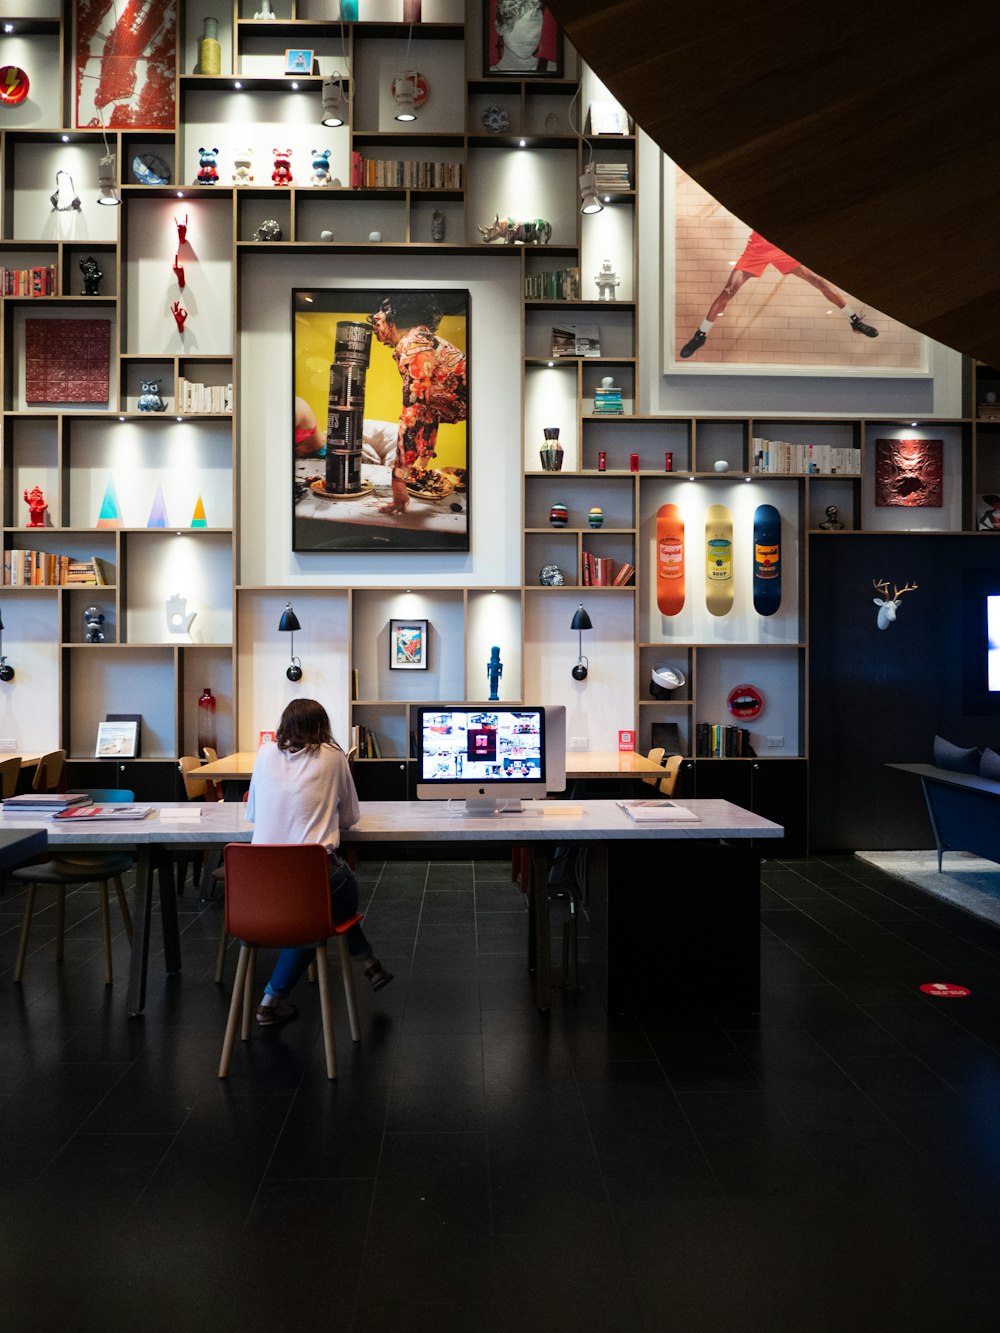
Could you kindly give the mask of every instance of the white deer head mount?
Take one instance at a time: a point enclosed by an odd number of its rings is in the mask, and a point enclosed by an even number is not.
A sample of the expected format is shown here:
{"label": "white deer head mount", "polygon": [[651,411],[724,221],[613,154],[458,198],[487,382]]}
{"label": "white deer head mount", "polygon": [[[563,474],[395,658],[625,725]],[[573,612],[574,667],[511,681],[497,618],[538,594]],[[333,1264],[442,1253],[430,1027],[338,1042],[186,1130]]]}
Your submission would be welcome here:
{"label": "white deer head mount", "polygon": [[896,615],[900,600],[903,594],[918,587],[917,583],[909,584],[900,589],[893,585],[892,598],[889,597],[889,580],[873,581],[873,586],[885,596],[872,599],[874,603],[879,609],[877,615],[877,629],[884,630],[896,620]]}

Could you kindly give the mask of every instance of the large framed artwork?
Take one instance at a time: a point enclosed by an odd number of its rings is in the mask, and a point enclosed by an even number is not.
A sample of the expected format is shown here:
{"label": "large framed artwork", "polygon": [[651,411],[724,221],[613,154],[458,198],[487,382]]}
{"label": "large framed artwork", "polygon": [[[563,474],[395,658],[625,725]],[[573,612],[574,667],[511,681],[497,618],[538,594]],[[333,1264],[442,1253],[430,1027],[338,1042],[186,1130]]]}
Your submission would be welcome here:
{"label": "large framed artwork", "polygon": [[75,85],[76,127],[81,128],[141,128],[173,130],[175,125],[176,0],[75,0]]}
{"label": "large framed artwork", "polygon": [[878,376],[927,375],[928,369],[927,339],[839,288],[739,220],[671,161],[664,157],[664,370],[673,373],[780,374]]}
{"label": "large framed artwork", "polygon": [[388,284],[384,287],[295,289],[292,294],[294,403],[290,428],[293,480],[293,549],[297,551],[467,551],[469,547],[470,426],[468,404],[470,300],[468,290],[402,288]]}
{"label": "large framed artwork", "polygon": [[484,0],[483,11],[484,51],[484,74],[513,75],[520,78],[537,77],[561,78],[563,73],[562,45],[554,14],[539,0]]}

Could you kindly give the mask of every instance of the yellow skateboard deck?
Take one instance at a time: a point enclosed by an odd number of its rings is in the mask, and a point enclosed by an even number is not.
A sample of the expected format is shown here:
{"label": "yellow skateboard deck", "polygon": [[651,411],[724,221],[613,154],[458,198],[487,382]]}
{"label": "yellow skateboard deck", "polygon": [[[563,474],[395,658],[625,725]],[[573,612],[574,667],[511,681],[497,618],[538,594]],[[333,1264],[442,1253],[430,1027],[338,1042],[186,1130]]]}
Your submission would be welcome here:
{"label": "yellow skateboard deck", "polygon": [[677,504],[665,504],[658,509],[656,524],[656,584],[658,609],[665,616],[674,616],[682,610],[685,598],[684,537],[683,519]]}
{"label": "yellow skateboard deck", "polygon": [[706,514],[706,602],[708,611],[714,616],[723,616],[732,609],[734,594],[733,571],[733,533],[731,512],[726,506],[716,504],[708,507]]}

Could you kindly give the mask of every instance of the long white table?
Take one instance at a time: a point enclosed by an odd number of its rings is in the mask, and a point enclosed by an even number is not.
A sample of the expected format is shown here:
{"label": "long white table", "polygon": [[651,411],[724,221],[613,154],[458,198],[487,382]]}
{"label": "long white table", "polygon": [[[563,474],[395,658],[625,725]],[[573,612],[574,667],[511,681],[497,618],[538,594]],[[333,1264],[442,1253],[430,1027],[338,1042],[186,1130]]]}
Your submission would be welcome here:
{"label": "long white table", "polygon": [[[692,903],[707,905],[709,930],[700,953],[685,940],[682,955],[722,960],[719,978],[735,1008],[755,1008],[758,992],[758,897],[760,848],[757,841],[782,837],[782,827],[723,800],[695,800],[683,802],[700,818],[697,824],[643,826],[631,822],[613,800],[532,802],[521,814],[467,816],[456,802],[363,802],[360,822],[343,834],[343,844],[367,848],[409,843],[426,856],[434,846],[466,844],[472,857],[478,844],[528,845],[532,852],[530,939],[538,1007],[548,1008],[550,992],[547,850],[555,845],[573,845],[587,849],[593,957],[602,994],[611,1012],[656,997],[630,980],[649,951],[649,968],[661,973],[664,946],[693,927]],[[180,821],[160,816],[162,808],[193,809],[184,803],[157,804],[144,820],[65,825],[24,815],[0,815],[0,829],[46,829],[50,849],[128,848],[136,856],[135,925],[130,962],[128,1012],[135,1017],[144,1009],[150,935],[154,873],[158,870],[166,971],[181,970],[176,900],[169,856],[183,848],[204,850],[252,838],[242,803],[201,803],[200,816]]]}

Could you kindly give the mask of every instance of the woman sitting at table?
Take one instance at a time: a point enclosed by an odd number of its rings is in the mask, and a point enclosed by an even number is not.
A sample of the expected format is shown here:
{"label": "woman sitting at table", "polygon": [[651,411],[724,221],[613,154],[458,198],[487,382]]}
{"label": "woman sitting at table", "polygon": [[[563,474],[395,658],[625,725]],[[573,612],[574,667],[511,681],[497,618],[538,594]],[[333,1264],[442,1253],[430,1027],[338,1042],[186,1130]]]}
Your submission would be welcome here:
{"label": "woman sitting at table", "polygon": [[[344,921],[357,913],[359,898],[357,879],[337,853],[341,828],[350,828],[360,817],[357,795],[345,754],[333,738],[328,714],[321,704],[311,698],[291,701],[282,714],[274,743],[265,743],[257,753],[247,801],[247,819],[255,824],[252,843],[322,843],[328,848],[333,921]],[[257,1022],[264,1027],[296,1019],[298,1010],[285,999],[307,968],[315,951],[310,948],[283,948],[257,1010]],[[359,922],[346,933],[351,958],[361,961],[373,990],[379,990],[394,978],[376,958]]]}

